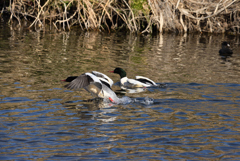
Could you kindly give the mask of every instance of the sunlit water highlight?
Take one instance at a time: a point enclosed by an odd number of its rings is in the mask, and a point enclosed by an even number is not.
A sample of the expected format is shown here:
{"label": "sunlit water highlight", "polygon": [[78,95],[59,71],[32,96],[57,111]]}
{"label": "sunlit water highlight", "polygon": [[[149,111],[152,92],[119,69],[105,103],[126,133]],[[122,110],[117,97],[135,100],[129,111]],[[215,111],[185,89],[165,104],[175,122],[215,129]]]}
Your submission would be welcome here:
{"label": "sunlit water highlight", "polygon": [[[163,35],[159,37],[139,37],[124,35],[109,35],[94,33],[81,34],[77,32],[46,34],[34,32],[9,32],[1,27],[0,42],[0,73],[0,160],[7,160],[148,160],[240,160],[240,94],[239,39],[235,37],[196,35],[177,36],[173,35]],[[95,100],[85,90],[75,91],[68,90],[63,88],[64,84],[58,81],[68,76],[96,70],[104,73],[111,77],[115,82],[119,81],[119,77],[106,72],[120,66],[126,69],[128,75],[131,79],[136,75],[146,76],[154,80],[159,84],[165,84],[164,86],[148,88],[142,91],[123,91],[117,86],[112,87],[120,97],[129,97],[133,101],[126,104],[112,104]],[[231,41],[234,55],[225,61],[218,56],[221,41],[225,39]]]}

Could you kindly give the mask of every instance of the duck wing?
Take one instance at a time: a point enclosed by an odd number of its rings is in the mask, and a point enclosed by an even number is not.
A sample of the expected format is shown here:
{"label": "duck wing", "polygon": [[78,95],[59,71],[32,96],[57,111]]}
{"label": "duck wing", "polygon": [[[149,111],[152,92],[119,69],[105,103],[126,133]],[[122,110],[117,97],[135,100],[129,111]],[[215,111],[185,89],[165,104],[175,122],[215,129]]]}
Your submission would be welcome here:
{"label": "duck wing", "polygon": [[70,76],[68,77],[64,80],[61,81],[70,82],[77,78],[79,76]]}
{"label": "duck wing", "polygon": [[146,77],[140,76],[136,76],[136,80],[145,84],[153,85],[156,86],[157,84],[152,80]]}
{"label": "duck wing", "polygon": [[88,75],[86,75],[85,73],[79,76],[68,84],[64,86],[65,88],[72,89],[80,89],[88,86],[92,81],[93,84],[94,80]]}
{"label": "duck wing", "polygon": [[111,87],[109,83],[100,79],[101,83],[105,85],[109,88],[111,89]]}
{"label": "duck wing", "polygon": [[113,80],[106,75],[100,72],[94,71],[92,71],[92,74],[99,78],[101,82],[105,84],[106,86],[111,87],[113,84],[114,83]]}

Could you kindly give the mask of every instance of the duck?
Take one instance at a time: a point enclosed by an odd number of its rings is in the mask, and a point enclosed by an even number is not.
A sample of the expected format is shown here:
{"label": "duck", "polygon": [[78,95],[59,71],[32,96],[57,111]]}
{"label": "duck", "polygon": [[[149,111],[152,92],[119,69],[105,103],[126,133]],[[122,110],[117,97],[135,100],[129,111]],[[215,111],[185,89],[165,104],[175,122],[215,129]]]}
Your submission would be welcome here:
{"label": "duck", "polygon": [[224,57],[231,56],[233,54],[232,50],[229,48],[230,46],[228,42],[224,41],[223,43],[222,41],[222,45],[221,43],[222,47],[219,51],[219,55],[222,56],[226,56]]}
{"label": "duck", "polygon": [[127,88],[137,88],[146,87],[157,86],[157,84],[152,80],[146,77],[140,76],[136,76],[136,79],[131,79],[127,78],[127,75],[125,71],[121,68],[118,67],[113,70],[114,71],[108,71],[112,73],[119,74],[120,76],[120,82],[121,86],[123,86]]}
{"label": "duck", "polygon": [[105,99],[103,100],[109,101],[113,103],[119,103],[120,101],[116,94],[111,88],[111,87],[113,83],[112,79],[107,76],[104,74],[99,72],[93,71],[92,73],[86,72],[88,73],[84,73],[79,76],[70,76],[63,80],[61,81],[67,82],[71,82],[63,87],[70,89],[75,89],[75,90],[83,88],[90,93],[95,97]]}

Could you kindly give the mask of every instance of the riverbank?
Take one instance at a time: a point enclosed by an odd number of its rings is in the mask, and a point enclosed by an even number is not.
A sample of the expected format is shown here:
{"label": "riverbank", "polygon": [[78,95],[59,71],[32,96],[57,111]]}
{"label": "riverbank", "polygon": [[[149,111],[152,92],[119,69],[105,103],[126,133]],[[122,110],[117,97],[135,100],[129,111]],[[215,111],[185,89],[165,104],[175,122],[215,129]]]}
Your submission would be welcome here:
{"label": "riverbank", "polygon": [[78,26],[82,30],[96,30],[108,32],[113,32],[121,30],[126,30],[132,32],[140,33],[177,32],[175,33],[196,32],[223,33],[240,34],[240,0],[227,0],[223,1],[219,0],[207,0],[203,2],[199,0],[194,1],[176,0],[164,0],[160,1],[150,0],[104,0],[100,1],[94,0],[42,0],[41,2],[36,0],[11,0],[13,1],[5,0],[0,2],[1,16],[9,16],[9,22],[12,23],[16,19],[19,27],[27,23],[27,29],[44,30],[54,28],[60,31],[70,30]]}

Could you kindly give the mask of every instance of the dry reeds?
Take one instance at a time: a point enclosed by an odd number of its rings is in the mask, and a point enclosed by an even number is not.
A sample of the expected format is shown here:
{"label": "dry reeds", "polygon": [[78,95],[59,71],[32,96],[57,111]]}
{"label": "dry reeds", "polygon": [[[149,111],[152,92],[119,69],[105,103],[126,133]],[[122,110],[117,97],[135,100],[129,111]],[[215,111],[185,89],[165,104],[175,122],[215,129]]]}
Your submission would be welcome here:
{"label": "dry reeds", "polygon": [[132,32],[145,33],[153,33],[154,31],[163,32],[171,31],[178,32],[191,32],[191,31],[223,33],[227,31],[238,33],[240,33],[240,0],[138,0],[59,0],[9,0],[9,7],[5,9],[3,13],[10,13],[10,22],[15,18],[20,26],[23,18],[31,22],[28,28],[44,29],[47,24],[53,25],[57,30],[70,30],[74,26],[79,25],[82,30],[105,30],[110,31],[115,30],[126,29]]}

